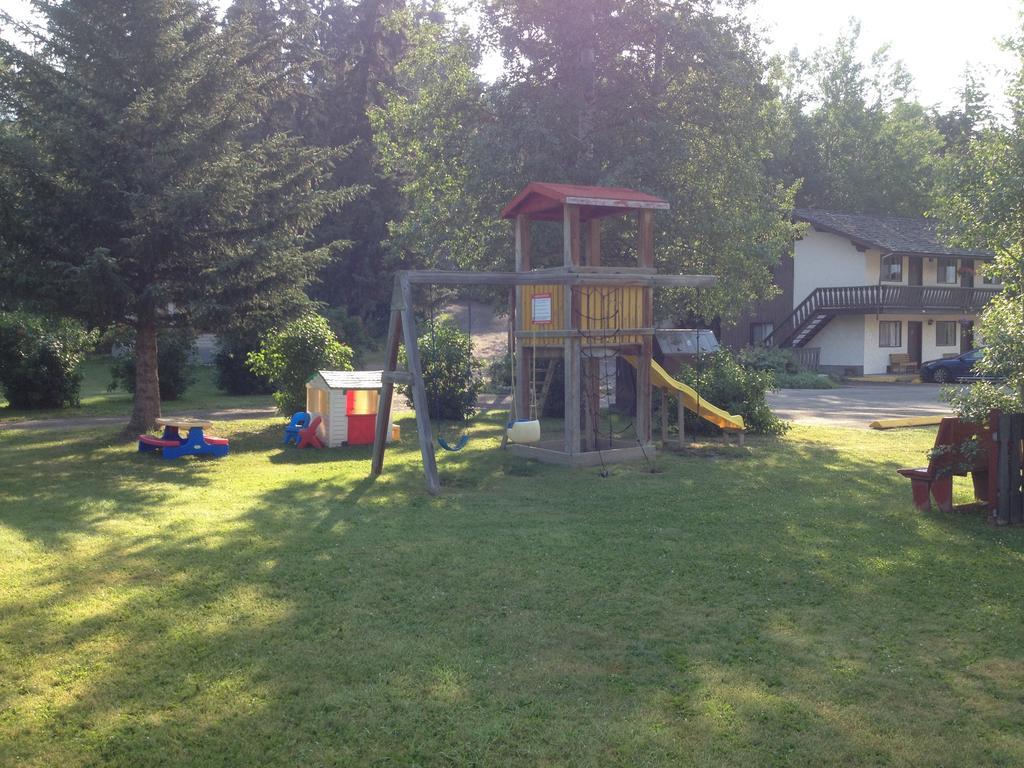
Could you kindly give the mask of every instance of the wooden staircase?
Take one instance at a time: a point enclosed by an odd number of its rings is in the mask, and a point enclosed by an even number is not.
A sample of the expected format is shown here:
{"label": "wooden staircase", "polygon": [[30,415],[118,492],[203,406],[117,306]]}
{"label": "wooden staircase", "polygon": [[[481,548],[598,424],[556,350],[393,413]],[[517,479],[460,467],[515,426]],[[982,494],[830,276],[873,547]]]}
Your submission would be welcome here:
{"label": "wooden staircase", "polygon": [[764,341],[766,346],[799,348],[804,346],[838,314],[865,314],[943,312],[962,314],[977,314],[995,293],[996,289],[935,286],[881,285],[830,287],[814,289],[774,330]]}

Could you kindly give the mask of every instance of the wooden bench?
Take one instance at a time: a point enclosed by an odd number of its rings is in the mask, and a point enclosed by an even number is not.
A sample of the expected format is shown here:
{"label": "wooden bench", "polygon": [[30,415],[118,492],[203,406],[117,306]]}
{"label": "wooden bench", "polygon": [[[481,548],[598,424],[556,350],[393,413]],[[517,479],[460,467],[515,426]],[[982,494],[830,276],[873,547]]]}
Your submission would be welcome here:
{"label": "wooden bench", "polygon": [[[974,478],[975,496],[983,501],[988,499],[990,433],[986,426],[960,420],[956,418],[943,418],[933,447],[945,449],[931,458],[927,467],[919,468],[900,468],[897,473],[912,480],[912,500],[919,511],[930,511],[932,497],[941,511],[952,512],[952,479],[954,475],[965,476],[970,472]],[[978,452],[972,457],[965,456],[960,450],[961,445],[975,437],[979,444]]]}
{"label": "wooden bench", "polygon": [[905,353],[895,353],[889,355],[889,364],[886,372],[893,374],[915,373],[918,369],[918,363],[912,360],[909,354]]}

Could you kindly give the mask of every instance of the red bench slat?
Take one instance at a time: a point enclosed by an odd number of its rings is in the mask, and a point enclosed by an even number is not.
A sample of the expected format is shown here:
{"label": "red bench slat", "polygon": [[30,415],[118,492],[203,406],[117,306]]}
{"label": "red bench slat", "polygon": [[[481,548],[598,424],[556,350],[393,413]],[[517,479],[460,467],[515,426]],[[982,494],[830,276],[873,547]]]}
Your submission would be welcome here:
{"label": "red bench slat", "polygon": [[229,445],[229,439],[205,435],[204,438],[207,443],[213,445]]}
{"label": "red bench slat", "polygon": [[148,445],[159,447],[177,447],[181,445],[181,442],[176,440],[165,440],[148,435],[139,435],[139,441]]}

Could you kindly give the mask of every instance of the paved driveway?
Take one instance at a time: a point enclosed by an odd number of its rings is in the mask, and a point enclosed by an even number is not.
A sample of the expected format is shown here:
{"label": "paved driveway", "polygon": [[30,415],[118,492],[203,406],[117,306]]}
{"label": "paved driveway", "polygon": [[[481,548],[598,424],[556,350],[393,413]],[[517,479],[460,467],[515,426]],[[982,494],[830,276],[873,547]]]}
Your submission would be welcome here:
{"label": "paved driveway", "polygon": [[833,390],[784,390],[768,393],[768,402],[780,417],[796,423],[866,428],[871,420],[950,413],[948,405],[939,399],[939,386],[931,384],[879,384],[847,385]]}

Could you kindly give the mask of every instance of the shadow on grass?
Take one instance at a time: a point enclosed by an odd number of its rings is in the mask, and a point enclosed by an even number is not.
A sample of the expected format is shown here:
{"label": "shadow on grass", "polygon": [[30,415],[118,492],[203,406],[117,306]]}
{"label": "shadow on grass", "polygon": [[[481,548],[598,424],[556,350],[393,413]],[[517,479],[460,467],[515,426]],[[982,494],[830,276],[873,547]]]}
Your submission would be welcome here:
{"label": "shadow on grass", "polygon": [[[205,519],[186,512],[119,536],[96,536],[86,557],[53,558],[32,571],[29,585],[5,605],[0,633],[7,648],[31,639],[32,648],[0,703],[31,723],[45,701],[48,725],[16,736],[18,754],[47,755],[64,743],[86,760],[111,764],[422,764],[426,765],[849,764],[964,762],[984,754],[1013,762],[1024,748],[1010,716],[1020,657],[1011,652],[1024,621],[1005,568],[1019,565],[1020,541],[965,520],[915,516],[894,459],[797,440],[760,443],[721,462],[700,454],[662,455],[658,476],[633,465],[616,466],[612,477],[522,462],[492,449],[484,432],[441,464],[447,494],[436,500],[423,494],[418,452],[410,442],[389,450],[386,476],[367,480],[369,451],[320,460],[321,452],[275,454],[270,428],[243,433],[237,471],[200,477],[192,497],[215,494],[222,513]],[[179,465],[168,480],[156,468],[74,444],[71,477],[88,502],[148,480],[141,499],[115,497],[118,515],[176,503],[175,481],[206,467]],[[45,504],[81,533],[74,505],[50,495]],[[38,511],[13,524],[31,538]],[[1008,673],[976,665],[980,658],[1012,665]]]}

